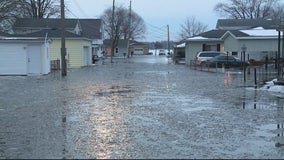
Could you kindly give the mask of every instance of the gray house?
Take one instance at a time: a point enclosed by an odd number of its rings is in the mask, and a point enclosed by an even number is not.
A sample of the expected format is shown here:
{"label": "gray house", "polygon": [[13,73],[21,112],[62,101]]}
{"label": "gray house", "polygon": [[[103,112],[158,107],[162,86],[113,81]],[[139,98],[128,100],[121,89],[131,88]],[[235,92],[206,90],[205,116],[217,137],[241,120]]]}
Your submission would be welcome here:
{"label": "gray house", "polygon": [[201,51],[222,51],[226,52],[231,55],[241,58],[242,47],[246,45],[247,53],[251,59],[260,60],[267,56],[271,57],[271,58],[275,56],[277,52],[278,38],[278,33],[276,30],[280,21],[276,20],[269,20],[257,19],[253,20],[249,19],[244,20],[242,19],[222,19],[217,22],[216,29],[205,32],[193,37],[188,38],[186,41],[186,64],[190,65],[189,64],[193,61],[196,54]]}
{"label": "gray house", "polygon": [[[123,53],[126,53],[127,55],[128,51],[128,40],[123,40],[121,38],[118,42],[117,46],[115,46],[114,56],[119,57],[123,57]],[[107,40],[104,40],[103,45],[104,43],[104,49],[105,53],[107,56],[111,56],[111,42],[113,42],[109,39],[105,39]]]}

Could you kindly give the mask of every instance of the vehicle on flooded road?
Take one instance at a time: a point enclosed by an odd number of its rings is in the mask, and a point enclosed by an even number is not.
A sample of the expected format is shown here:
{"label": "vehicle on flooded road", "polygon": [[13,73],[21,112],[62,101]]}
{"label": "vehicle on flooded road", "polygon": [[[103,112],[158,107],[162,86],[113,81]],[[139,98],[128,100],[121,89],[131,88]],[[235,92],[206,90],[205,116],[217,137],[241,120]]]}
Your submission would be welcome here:
{"label": "vehicle on flooded road", "polygon": [[205,62],[209,59],[219,55],[225,55],[225,53],[224,52],[214,51],[205,51],[201,52],[198,52],[194,60],[194,63],[198,65],[202,65],[207,63]]}
{"label": "vehicle on flooded road", "polygon": [[236,67],[248,66],[249,64],[249,62],[244,62],[237,58],[233,56],[225,55],[220,55],[218,56],[217,56],[207,60],[206,63],[207,66],[212,67],[223,67],[223,66],[227,68]]}
{"label": "vehicle on flooded road", "polygon": [[161,49],[160,51],[159,49],[159,55],[161,56],[162,55],[166,55],[166,50]]}

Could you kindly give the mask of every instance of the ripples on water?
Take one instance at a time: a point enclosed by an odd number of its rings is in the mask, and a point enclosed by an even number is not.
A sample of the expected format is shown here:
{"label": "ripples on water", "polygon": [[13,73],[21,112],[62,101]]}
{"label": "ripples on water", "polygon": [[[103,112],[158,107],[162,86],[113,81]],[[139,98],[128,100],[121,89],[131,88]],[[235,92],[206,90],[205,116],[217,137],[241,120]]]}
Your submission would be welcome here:
{"label": "ripples on water", "polygon": [[[1,89],[0,114],[6,112],[4,105],[14,105],[20,103],[20,100],[14,101],[4,93],[9,92],[25,101],[25,105],[30,105],[32,100],[36,105],[45,104],[58,107],[56,111],[62,115],[53,117],[57,127],[61,127],[62,119],[58,119],[66,116],[64,132],[65,136],[63,158],[104,158],[108,159],[117,158],[281,158],[284,154],[281,144],[283,143],[283,127],[284,121],[283,100],[273,96],[263,91],[257,91],[243,87],[242,76],[239,72],[213,73],[195,70],[183,65],[174,65],[164,57],[142,57],[123,60],[115,60],[114,64],[97,65],[80,69],[73,69],[68,71],[68,76],[64,78],[60,77],[60,72],[54,72],[37,80],[33,77],[1,77]],[[23,88],[10,91],[7,85]],[[14,84],[9,84],[6,80],[11,80]]]}

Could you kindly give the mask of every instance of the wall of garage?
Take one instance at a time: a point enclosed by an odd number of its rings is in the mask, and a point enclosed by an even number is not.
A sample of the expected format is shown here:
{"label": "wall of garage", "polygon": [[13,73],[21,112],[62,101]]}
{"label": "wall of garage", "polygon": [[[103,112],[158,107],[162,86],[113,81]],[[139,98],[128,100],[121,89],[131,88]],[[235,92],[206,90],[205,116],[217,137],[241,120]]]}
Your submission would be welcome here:
{"label": "wall of garage", "polygon": [[24,42],[26,41],[19,42],[19,40],[15,42],[13,41],[0,41],[0,75],[18,75],[41,74],[48,74],[50,71],[50,63],[49,46],[47,45],[43,42]]}

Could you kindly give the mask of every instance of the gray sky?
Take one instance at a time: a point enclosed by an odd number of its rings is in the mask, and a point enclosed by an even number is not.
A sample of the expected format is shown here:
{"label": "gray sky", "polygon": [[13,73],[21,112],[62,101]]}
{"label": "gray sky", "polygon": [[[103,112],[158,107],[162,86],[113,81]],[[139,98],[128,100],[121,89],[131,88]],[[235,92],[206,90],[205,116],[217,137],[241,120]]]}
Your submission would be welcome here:
{"label": "gray sky", "polygon": [[[180,25],[185,21],[187,17],[195,16],[197,20],[209,26],[209,29],[214,29],[218,18],[222,18],[213,11],[214,6],[219,2],[223,2],[227,0],[223,0],[163,0],[132,0],[132,9],[141,16],[144,20],[146,24],[147,28],[146,38],[141,41],[148,41],[167,40],[167,25],[171,26],[170,27],[170,39],[175,40],[177,39],[180,29]],[[69,16],[71,18],[99,18],[105,9],[112,6],[113,0],[66,0],[66,2],[72,12]],[[120,5],[124,6],[128,8],[131,0],[115,0],[116,5],[120,6]]]}

